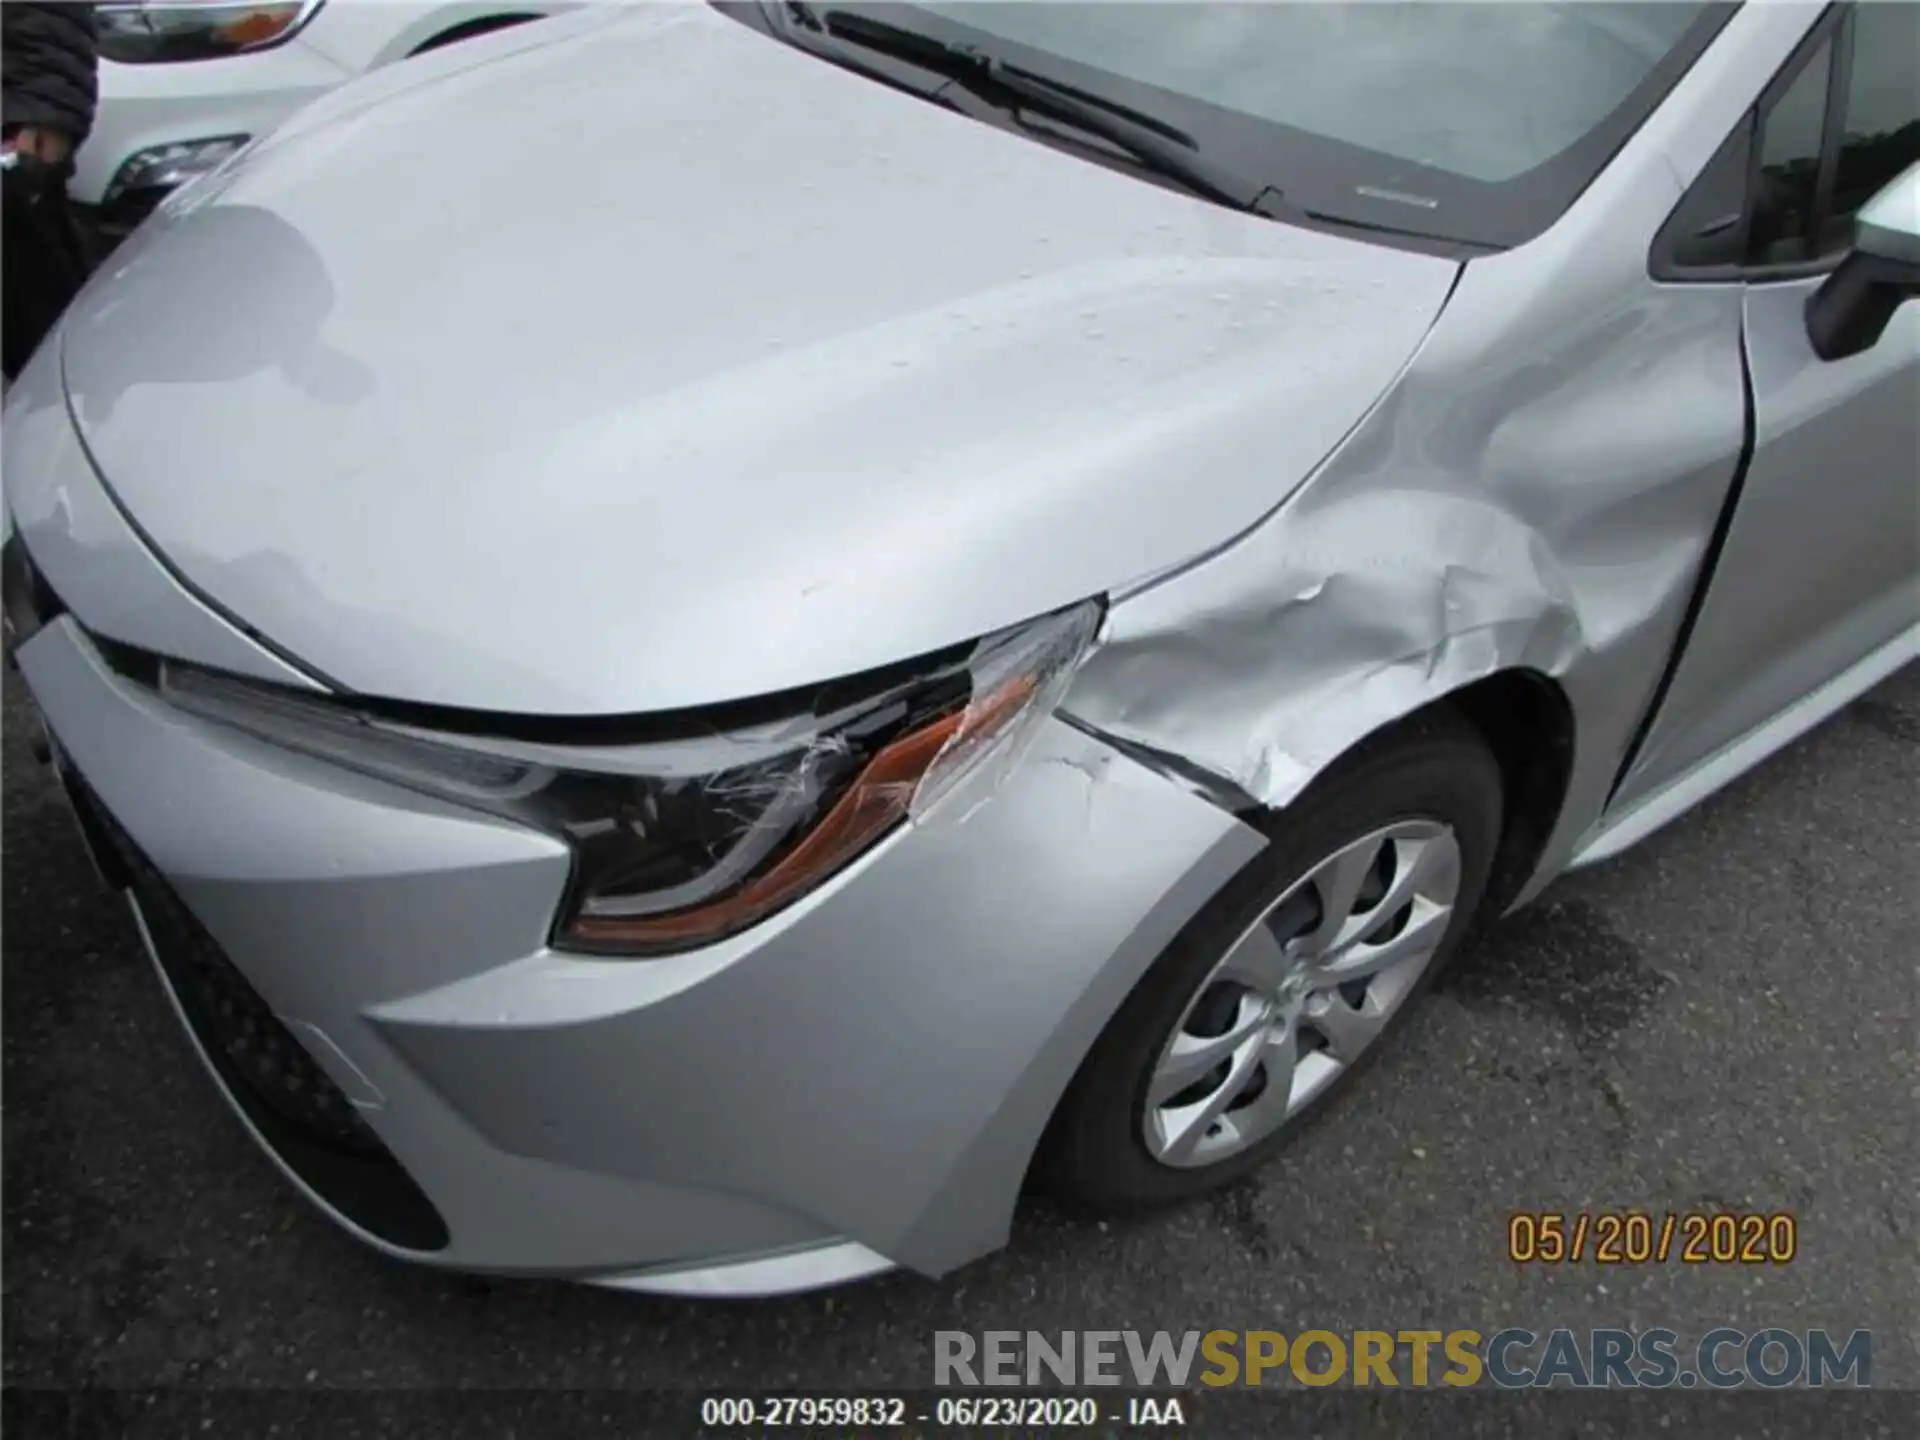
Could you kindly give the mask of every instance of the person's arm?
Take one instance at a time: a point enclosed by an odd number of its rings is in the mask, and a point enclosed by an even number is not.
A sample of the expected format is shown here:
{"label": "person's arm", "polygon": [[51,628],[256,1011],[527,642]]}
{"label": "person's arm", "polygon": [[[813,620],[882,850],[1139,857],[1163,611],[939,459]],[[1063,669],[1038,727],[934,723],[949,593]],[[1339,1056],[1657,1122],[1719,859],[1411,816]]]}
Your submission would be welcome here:
{"label": "person's arm", "polygon": [[0,6],[0,132],[7,148],[35,156],[50,164],[62,164],[91,131],[97,104],[97,24],[92,3],[35,3],[31,0],[8,0]]}

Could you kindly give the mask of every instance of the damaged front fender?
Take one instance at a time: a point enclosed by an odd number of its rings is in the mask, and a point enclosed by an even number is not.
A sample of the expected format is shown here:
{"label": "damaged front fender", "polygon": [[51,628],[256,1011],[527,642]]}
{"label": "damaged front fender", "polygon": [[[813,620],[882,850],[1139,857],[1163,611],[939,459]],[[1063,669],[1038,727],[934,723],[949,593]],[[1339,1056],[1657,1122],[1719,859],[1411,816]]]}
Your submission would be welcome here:
{"label": "damaged front fender", "polygon": [[1479,501],[1430,492],[1381,489],[1282,525],[1252,542],[1272,569],[1248,590],[1242,565],[1214,564],[1117,610],[1109,638],[1081,675],[1069,701],[1076,717],[1122,740],[1183,757],[1270,808],[1286,806],[1326,765],[1370,731],[1476,679],[1513,667],[1562,674],[1585,648],[1578,605],[1536,537],[1512,515]]}
{"label": "damaged front fender", "polygon": [[1744,404],[1737,291],[1656,287],[1629,246],[1608,263],[1578,236],[1471,264],[1447,310],[1395,385],[1339,448],[1265,520],[1212,556],[1117,600],[1101,645],[1078,674],[1065,708],[1078,723],[1275,810],[1289,805],[1313,779],[1368,736],[1480,680],[1515,670],[1553,678],[1570,704],[1575,734],[1548,738],[1575,749],[1562,804],[1534,828],[1547,837],[1522,901],[1564,863],[1580,833],[1598,818],[1667,663],[1742,451]]}

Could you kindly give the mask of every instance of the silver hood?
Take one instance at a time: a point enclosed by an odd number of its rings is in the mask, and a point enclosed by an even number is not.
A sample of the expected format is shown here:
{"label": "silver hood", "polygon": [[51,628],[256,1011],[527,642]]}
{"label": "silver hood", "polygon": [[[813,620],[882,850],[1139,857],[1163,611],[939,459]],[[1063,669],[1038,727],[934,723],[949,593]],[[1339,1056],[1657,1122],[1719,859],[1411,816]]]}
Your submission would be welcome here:
{"label": "silver hood", "polygon": [[1391,383],[1440,310],[1456,271],[1451,263],[1244,217],[946,112],[793,50],[703,8],[649,7],[579,23],[548,22],[339,91],[222,174],[176,198],[91,285],[69,319],[63,365],[74,413],[101,473],[145,534],[205,595],[334,682],[366,693],[500,711],[611,714],[690,706],[800,685],[923,653],[1170,568],[1230,539],[1282,500]]}

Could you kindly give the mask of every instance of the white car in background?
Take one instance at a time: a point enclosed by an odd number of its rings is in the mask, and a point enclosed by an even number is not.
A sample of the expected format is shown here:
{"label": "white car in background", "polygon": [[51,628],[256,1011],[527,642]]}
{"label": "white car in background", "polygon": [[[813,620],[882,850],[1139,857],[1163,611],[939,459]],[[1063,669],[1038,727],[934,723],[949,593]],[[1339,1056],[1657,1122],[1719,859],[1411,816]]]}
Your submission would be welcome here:
{"label": "white car in background", "polygon": [[78,154],[70,194],[93,211],[103,234],[115,239],[138,223],[167,191],[212,169],[246,141],[273,128],[304,104],[355,76],[416,54],[571,8],[578,0],[292,0],[288,3],[247,3],[243,0],[108,0],[98,6],[100,37],[100,102],[94,130]]}

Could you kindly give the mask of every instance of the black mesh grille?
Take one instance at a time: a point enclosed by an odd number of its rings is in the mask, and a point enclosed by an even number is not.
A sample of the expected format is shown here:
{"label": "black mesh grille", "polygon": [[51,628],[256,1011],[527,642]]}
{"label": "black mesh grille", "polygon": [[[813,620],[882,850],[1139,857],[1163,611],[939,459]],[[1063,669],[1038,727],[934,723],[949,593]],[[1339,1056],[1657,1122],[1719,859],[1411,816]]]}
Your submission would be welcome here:
{"label": "black mesh grille", "polygon": [[159,962],[200,1045],[234,1099],[275,1153],[320,1195],[360,1227],[396,1246],[419,1250],[443,1249],[449,1237],[441,1217],[331,1078],[327,1076],[79,776],[70,772],[64,777],[82,826],[110,883],[127,885],[133,892]]}
{"label": "black mesh grille", "polygon": [[282,1119],[319,1142],[362,1154],[381,1154],[383,1146],[347,1098],[228,959],[212,937],[137,851],[128,854],[125,838],[117,835],[145,921],[157,947],[165,952],[177,983],[191,988],[194,1007],[204,1024],[203,1040],[216,1044],[252,1095]]}

